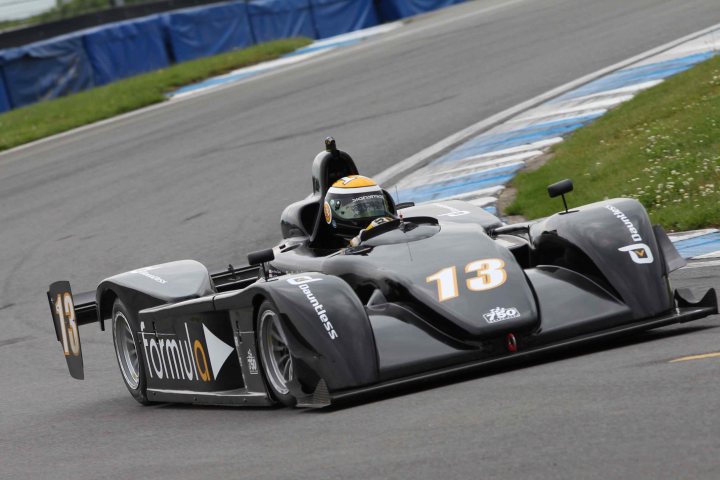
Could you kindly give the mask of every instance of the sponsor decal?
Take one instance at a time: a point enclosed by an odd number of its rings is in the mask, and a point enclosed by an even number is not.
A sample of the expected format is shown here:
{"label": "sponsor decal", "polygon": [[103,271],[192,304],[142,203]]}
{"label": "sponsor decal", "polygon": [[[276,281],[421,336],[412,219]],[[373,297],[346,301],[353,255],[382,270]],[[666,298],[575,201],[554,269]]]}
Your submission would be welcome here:
{"label": "sponsor decal", "polygon": [[521,316],[518,310],[514,307],[506,308],[500,307],[496,307],[491,310],[487,313],[483,315],[483,317],[487,323],[495,323],[510,319],[517,318]]}
{"label": "sponsor decal", "polygon": [[621,211],[617,208],[611,205],[607,205],[606,208],[612,212],[615,217],[622,221],[630,233],[632,240],[637,243],[619,248],[618,251],[625,252],[629,254],[632,261],[638,264],[648,264],[653,263],[654,259],[652,252],[649,246],[642,242],[642,238],[638,230],[629,218]]}
{"label": "sponsor decal", "polygon": [[344,186],[345,185],[360,177],[357,175],[353,175],[355,176],[343,177],[337,182],[335,183],[339,183],[342,182]]}
{"label": "sponsor decal", "polygon": [[251,349],[248,349],[246,358],[248,367],[250,374],[254,374],[252,375],[258,374],[258,371],[257,360]]}
{"label": "sponsor decal", "polygon": [[628,230],[634,242],[642,242],[642,238],[640,234],[635,226],[626,215],[617,208],[611,205],[605,205],[605,209],[606,208],[611,211],[614,216],[619,220],[624,223]]}
{"label": "sponsor decal", "polygon": [[155,266],[150,266],[152,267],[147,267],[131,271],[130,273],[138,274],[150,279],[158,283],[166,285],[167,281],[160,277],[156,275],[149,273],[149,272],[160,267]]}
{"label": "sponsor decal", "polygon": [[360,175],[350,175],[352,176],[343,177],[339,180],[334,183],[333,186],[336,187],[351,188],[356,187],[375,186],[376,184],[373,180],[367,177]]}
{"label": "sponsor decal", "polygon": [[287,282],[293,285],[297,285],[297,286],[308,283],[323,280],[320,278],[314,278],[310,276],[302,275],[303,276],[299,276],[287,279]]}
{"label": "sponsor decal", "polygon": [[367,200],[384,200],[383,196],[379,194],[371,194],[373,195],[368,195],[357,197],[352,199],[350,203],[353,204]]}
{"label": "sponsor decal", "polygon": [[306,297],[308,301],[314,310],[315,313],[322,323],[326,331],[331,339],[334,340],[339,337],[328,317],[326,311],[321,303],[317,299],[308,285],[308,283],[322,280],[322,278],[316,278],[308,276],[298,276],[287,280],[287,282],[298,287]]}
{"label": "sponsor decal", "polygon": [[186,380],[208,382],[216,379],[222,367],[234,348],[221,340],[203,324],[204,341],[198,336],[191,335],[187,323],[184,324],[185,335],[149,333],[145,331],[145,322],[140,322],[141,334],[149,374],[151,378],[170,380]]}
{"label": "sponsor decal", "polygon": [[324,202],[323,209],[326,223],[330,224],[332,221],[332,215],[331,208],[328,202]]}
{"label": "sponsor decal", "polygon": [[470,214],[470,211],[460,210],[453,207],[441,204],[435,204],[439,207],[449,210],[447,213],[438,214],[437,216],[441,216],[454,217],[462,216]]}
{"label": "sponsor decal", "polygon": [[630,256],[633,262],[640,264],[647,264],[652,263],[654,259],[652,253],[650,249],[646,244],[642,243],[638,243],[636,244],[630,245],[617,249],[622,252],[627,252]]}

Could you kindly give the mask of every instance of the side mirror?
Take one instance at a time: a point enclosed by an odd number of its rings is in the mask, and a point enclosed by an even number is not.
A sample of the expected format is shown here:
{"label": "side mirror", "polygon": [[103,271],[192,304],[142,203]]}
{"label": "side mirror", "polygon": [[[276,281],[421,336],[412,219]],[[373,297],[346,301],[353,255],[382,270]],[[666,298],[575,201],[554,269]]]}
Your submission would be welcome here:
{"label": "side mirror", "polygon": [[573,182],[569,179],[565,179],[548,186],[547,189],[550,198],[554,198],[558,196],[562,197],[565,213],[568,213],[568,209],[567,204],[565,198],[565,194],[573,191]]}
{"label": "side mirror", "polygon": [[275,259],[273,249],[267,249],[249,253],[247,257],[249,265],[253,266],[257,265],[261,265],[262,272],[264,277],[267,282],[268,278],[268,275],[265,263],[269,262]]}
{"label": "side mirror", "polygon": [[558,196],[563,195],[572,191],[573,191],[573,182],[569,179],[565,179],[550,185],[547,188],[550,198],[554,198]]}
{"label": "side mirror", "polygon": [[249,265],[253,266],[263,264],[271,261],[275,259],[273,249],[266,249],[264,250],[256,251],[248,254],[247,258]]}

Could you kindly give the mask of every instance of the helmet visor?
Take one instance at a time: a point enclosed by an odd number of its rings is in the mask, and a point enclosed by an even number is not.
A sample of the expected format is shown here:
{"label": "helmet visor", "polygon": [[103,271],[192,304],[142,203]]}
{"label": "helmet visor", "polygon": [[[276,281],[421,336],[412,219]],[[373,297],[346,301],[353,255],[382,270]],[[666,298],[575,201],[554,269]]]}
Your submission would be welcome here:
{"label": "helmet visor", "polygon": [[380,193],[367,192],[367,193],[346,194],[348,195],[337,194],[333,195],[328,202],[335,217],[347,220],[354,220],[371,217],[386,216],[388,211],[384,196]]}

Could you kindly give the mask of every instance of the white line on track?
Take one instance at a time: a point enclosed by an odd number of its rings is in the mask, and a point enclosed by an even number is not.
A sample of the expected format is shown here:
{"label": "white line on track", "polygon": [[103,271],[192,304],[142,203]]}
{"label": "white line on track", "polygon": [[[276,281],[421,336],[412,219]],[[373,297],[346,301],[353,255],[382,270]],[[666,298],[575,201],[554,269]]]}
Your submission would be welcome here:
{"label": "white line on track", "polygon": [[633,98],[633,95],[623,95],[590,103],[576,102],[571,106],[562,109],[533,112],[527,116],[522,116],[511,120],[505,124],[517,128],[516,124],[521,123],[532,124],[551,120],[553,121],[562,118],[579,118],[592,115],[603,115],[608,109]]}
{"label": "white line on track", "polygon": [[563,137],[554,137],[552,138],[546,139],[532,143],[517,146],[471,156],[453,163],[456,164],[484,159],[489,159],[501,158],[512,154],[535,150],[542,150],[553,145],[563,142]]}
{"label": "white line on track", "polygon": [[709,261],[693,262],[689,263],[684,267],[681,268],[683,269],[706,268],[707,268],[720,266],[720,260],[711,260]]}
{"label": "white line on track", "polygon": [[[487,188],[481,189],[474,191],[456,195],[434,199],[428,202],[436,202],[454,200],[476,200],[480,197],[496,197],[504,190],[505,186],[494,186]],[[494,201],[497,201],[497,198],[494,198]]]}
{"label": "white line on track", "polygon": [[402,187],[406,188],[412,185],[420,185],[433,181],[438,182],[447,177],[453,178],[478,172],[492,168],[505,166],[519,162],[525,162],[543,154],[541,150],[532,150],[532,151],[486,160],[474,162],[463,160],[464,166],[447,170],[437,169],[431,169],[426,171],[420,170],[410,179],[401,181],[397,183],[398,187]]}
{"label": "white line on track", "polygon": [[709,234],[716,233],[720,230],[713,228],[708,229],[704,229],[684,232],[676,233],[669,234],[670,239],[674,242],[676,242],[704,236]]}
{"label": "white line on track", "polygon": [[659,79],[631,85],[616,89],[598,92],[574,99],[575,100],[590,99],[601,98],[609,96],[612,97],[624,94],[635,94],[639,92],[653,87],[663,82],[665,80]]}
{"label": "white line on track", "polygon": [[402,21],[393,22],[379,25],[377,26],[355,31],[316,41],[309,45],[306,49],[311,48],[326,47],[336,43],[354,40],[360,40],[370,36],[389,32],[402,25]]}
{"label": "white line on track", "polygon": [[472,204],[479,207],[485,207],[493,204],[497,202],[497,198],[493,197],[479,197],[481,198],[476,198],[468,201],[468,203]]}
{"label": "white line on track", "polygon": [[[411,185],[422,185],[440,183],[446,180],[458,179],[460,181],[467,176],[484,173],[494,175],[500,174],[508,168],[513,167],[523,168],[525,165],[524,161],[535,156],[535,155],[519,160],[511,157],[505,159],[496,159],[489,162],[483,162],[469,165],[460,169],[456,169],[445,171],[436,171],[426,175],[414,175],[405,183],[399,184],[406,188]],[[499,169],[501,172],[497,173]]]}
{"label": "white line on track", "polygon": [[[266,71],[306,61],[313,57],[326,53],[329,50],[317,50],[306,53],[287,57],[283,57],[251,66],[235,70],[223,75],[210,78],[178,89],[174,92],[167,95],[170,100],[175,101],[190,96],[199,95],[209,90],[219,88],[222,84],[218,84],[201,86],[209,82],[232,78],[234,76],[245,74],[250,75],[258,75]],[[228,80],[229,82],[236,83],[242,79]]]}

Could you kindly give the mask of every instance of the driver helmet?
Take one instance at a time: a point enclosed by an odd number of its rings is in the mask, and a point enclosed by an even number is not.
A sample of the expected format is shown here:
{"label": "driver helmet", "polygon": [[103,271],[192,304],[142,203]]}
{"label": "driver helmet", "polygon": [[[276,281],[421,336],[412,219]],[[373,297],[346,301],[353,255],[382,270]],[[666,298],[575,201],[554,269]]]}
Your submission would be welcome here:
{"label": "driver helmet", "polygon": [[351,238],[357,235],[361,230],[365,228],[374,220],[378,218],[391,216],[384,193],[380,187],[370,178],[359,175],[351,175],[338,180],[328,189],[323,207],[325,220],[339,235]]}

